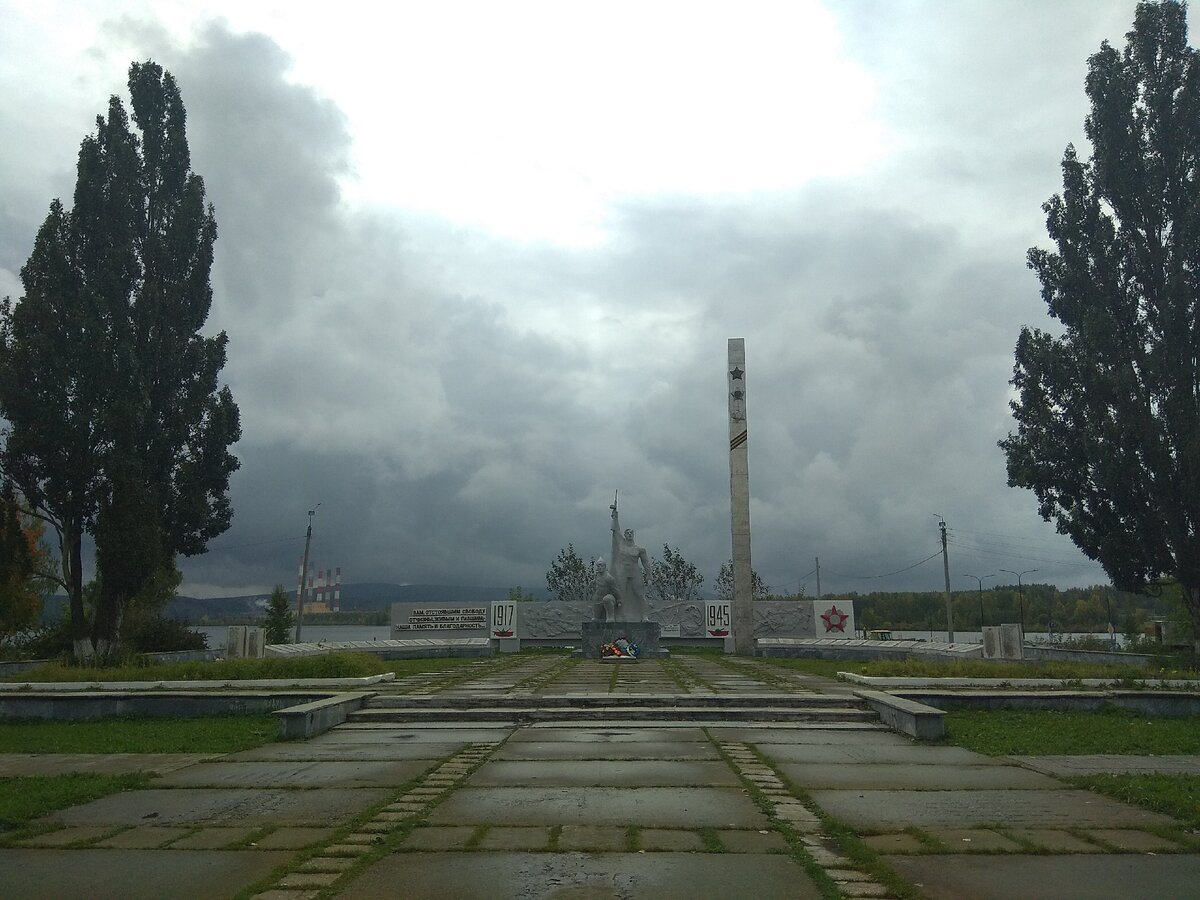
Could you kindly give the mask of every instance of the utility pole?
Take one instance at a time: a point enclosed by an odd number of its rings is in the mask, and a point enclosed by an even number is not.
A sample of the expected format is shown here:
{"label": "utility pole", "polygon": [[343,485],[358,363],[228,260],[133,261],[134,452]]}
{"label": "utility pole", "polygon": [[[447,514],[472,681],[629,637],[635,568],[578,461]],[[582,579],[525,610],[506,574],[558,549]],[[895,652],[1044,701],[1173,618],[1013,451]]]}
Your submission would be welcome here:
{"label": "utility pole", "polygon": [[296,644],[301,642],[304,596],[306,592],[308,579],[308,564],[312,530],[312,520],[321,503],[317,503],[313,509],[308,511],[308,524],[302,564],[302,572],[300,588],[298,594],[298,610],[296,626]]}
{"label": "utility pole", "polygon": [[954,642],[952,598],[949,573],[946,524],[943,518],[938,514],[944,567],[944,575],[947,621],[947,639],[950,644]]}
{"label": "utility pole", "polygon": [[1022,634],[1022,640],[1024,633],[1024,620],[1025,610],[1023,600],[1023,585],[1021,580],[1023,575],[1037,572],[1040,570],[1027,570],[1020,572],[1001,569],[998,571],[1014,575],[1018,578],[1020,610],[1020,622]]}
{"label": "utility pole", "polygon": [[819,602],[821,599],[820,569],[819,561],[819,557],[815,557],[816,569],[816,598]]}

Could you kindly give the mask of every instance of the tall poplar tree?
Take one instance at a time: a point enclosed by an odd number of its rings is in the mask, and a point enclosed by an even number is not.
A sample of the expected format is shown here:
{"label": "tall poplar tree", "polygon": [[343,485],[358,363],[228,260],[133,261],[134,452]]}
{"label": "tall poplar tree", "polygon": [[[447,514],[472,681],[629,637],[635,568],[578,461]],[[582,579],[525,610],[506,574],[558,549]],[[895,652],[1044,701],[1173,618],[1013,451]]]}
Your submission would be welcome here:
{"label": "tall poplar tree", "polygon": [[[240,437],[239,413],[228,388],[217,383],[226,355],[226,334],[201,335],[213,299],[209,280],[217,225],[200,176],[192,172],[185,130],[186,114],[175,79],[151,61],[128,70],[133,123],[117,96],[80,147],[73,209],[54,200],[21,275],[25,294],[15,306],[6,302],[0,320],[0,413],[10,424],[0,462],[34,513],[53,526],[59,540],[63,585],[70,599],[76,657],[104,656],[117,645],[122,611],[175,583],[175,554],[195,555],[230,525],[229,478],[239,465],[227,448]],[[95,537],[98,586],[94,611],[85,609],[82,579],[82,535]]]}
{"label": "tall poplar tree", "polygon": [[1058,250],[1030,249],[1028,258],[1059,334],[1025,327],[1019,337],[1012,383],[1019,396],[1011,403],[1018,430],[1000,444],[1006,454],[1009,484],[1034,490],[1041,515],[1102,565],[1117,588],[1142,591],[1167,578],[1181,585],[1200,652],[1200,315],[1200,61],[1187,42],[1186,6],[1177,2],[1140,2],[1123,54],[1105,43],[1089,60],[1086,91],[1092,107],[1084,126],[1094,154],[1084,162],[1069,145],[1062,163],[1063,191],[1044,204],[1048,232]]}

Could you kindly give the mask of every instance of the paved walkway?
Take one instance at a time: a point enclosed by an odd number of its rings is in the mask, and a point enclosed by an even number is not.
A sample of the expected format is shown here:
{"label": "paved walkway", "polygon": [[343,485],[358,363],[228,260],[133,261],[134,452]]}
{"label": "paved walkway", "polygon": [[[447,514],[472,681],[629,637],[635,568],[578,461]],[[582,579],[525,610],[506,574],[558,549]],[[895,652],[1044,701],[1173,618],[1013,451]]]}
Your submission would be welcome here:
{"label": "paved walkway", "polygon": [[[156,779],[145,789],[118,794],[50,815],[45,833],[0,850],[0,894],[6,897],[220,898],[411,897],[641,898],[897,896],[888,869],[930,898],[1181,898],[1200,894],[1200,842],[1168,818],[1074,789],[1046,773],[1046,759],[998,760],[953,747],[924,745],[865,723],[685,722],[659,721],[473,722],[351,722],[313,740],[272,745],[179,766]],[[770,692],[847,695],[845,686],[751,661],[692,656],[622,665],[568,659],[548,652],[399,680],[387,691],[466,704],[490,697],[564,698],[616,694],[632,705],[645,696],[722,694],[754,696]],[[838,838],[840,828],[825,816],[852,828],[879,857],[875,866]],[[0,772],[21,771],[21,761],[9,757]]]}

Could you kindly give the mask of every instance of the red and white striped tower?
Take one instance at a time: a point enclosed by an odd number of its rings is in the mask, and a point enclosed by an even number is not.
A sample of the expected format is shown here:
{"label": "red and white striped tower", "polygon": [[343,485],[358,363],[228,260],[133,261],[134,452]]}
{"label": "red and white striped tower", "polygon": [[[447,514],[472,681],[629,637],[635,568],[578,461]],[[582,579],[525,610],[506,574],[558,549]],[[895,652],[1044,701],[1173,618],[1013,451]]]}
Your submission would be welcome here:
{"label": "red and white striped tower", "polygon": [[318,570],[317,577],[316,598],[318,603],[324,604],[326,600],[325,593],[325,570]]}
{"label": "red and white striped tower", "polygon": [[340,597],[341,575],[340,566],[335,569],[333,593],[332,598],[332,610],[340,612]]}

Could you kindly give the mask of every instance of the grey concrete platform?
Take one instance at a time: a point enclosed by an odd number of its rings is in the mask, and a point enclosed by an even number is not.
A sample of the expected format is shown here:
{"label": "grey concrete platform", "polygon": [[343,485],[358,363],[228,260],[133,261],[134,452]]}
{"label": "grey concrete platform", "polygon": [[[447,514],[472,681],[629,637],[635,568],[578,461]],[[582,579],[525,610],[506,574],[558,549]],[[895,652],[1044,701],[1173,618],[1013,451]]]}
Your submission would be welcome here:
{"label": "grey concrete platform", "polygon": [[[1123,763],[1085,758],[992,759],[955,747],[922,745],[871,723],[724,722],[718,707],[703,721],[673,720],[671,707],[696,697],[726,694],[751,702],[795,682],[797,697],[829,702],[846,691],[820,678],[764,673],[765,664],[680,655],[672,663],[702,681],[683,691],[656,660],[616,669],[616,680],[588,661],[571,667],[553,654],[520,661],[443,690],[438,678],[407,679],[389,689],[465,700],[561,706],[564,694],[575,691],[595,702],[644,702],[647,690],[660,691],[661,719],[597,722],[558,718],[534,725],[461,721],[346,723],[319,737],[205,759],[124,761],[136,769],[168,773],[148,786],[52,813],[44,823],[54,829],[0,849],[0,897],[227,897],[259,890],[255,900],[331,897],[726,898],[819,897],[799,858],[824,869],[844,896],[887,896],[886,888],[849,860],[792,782],[800,786],[822,811],[859,832],[922,897],[1183,897],[1200,882],[1200,857],[1170,819],[1072,788],[1052,776]],[[1174,759],[1161,765],[1186,772],[1189,761]],[[1146,769],[1156,761],[1137,758],[1125,764]],[[11,758],[16,767],[43,764]]]}

